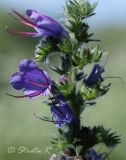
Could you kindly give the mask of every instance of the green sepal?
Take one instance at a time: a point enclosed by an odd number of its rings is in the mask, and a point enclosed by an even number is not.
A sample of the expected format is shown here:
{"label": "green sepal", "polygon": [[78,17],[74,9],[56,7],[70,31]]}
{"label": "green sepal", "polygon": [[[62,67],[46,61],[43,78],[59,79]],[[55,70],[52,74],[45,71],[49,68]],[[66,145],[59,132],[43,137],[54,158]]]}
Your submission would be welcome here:
{"label": "green sepal", "polygon": [[68,0],[68,2],[66,2],[66,12],[69,16],[74,15],[78,16],[76,17],[86,18],[93,15],[95,13],[93,13],[96,7],[97,7],[97,3],[90,4],[87,0]]}
{"label": "green sepal", "polygon": [[94,15],[94,9],[96,8],[97,4],[98,3],[91,4],[87,1],[81,0],[78,1],[74,0],[68,0],[68,2],[66,4],[66,9],[65,7],[67,17],[67,21],[66,26],[67,27],[69,31],[73,33],[75,37],[78,42],[86,42],[86,43],[90,41],[90,37],[94,34],[88,34],[88,31],[89,27],[84,21],[84,19],[93,15]]}
{"label": "green sepal", "polygon": [[37,62],[41,62],[39,61],[43,62],[49,54],[52,49],[52,46],[50,44],[46,44],[42,46],[37,46],[37,47],[35,55],[35,59]]}
{"label": "green sepal", "polygon": [[58,46],[57,48],[57,43],[58,43],[55,39],[47,38],[45,39],[40,40],[40,41],[36,47],[35,54],[35,59],[37,62],[41,62],[45,61],[48,56],[52,53],[54,52],[58,52],[59,50]]}
{"label": "green sepal", "polygon": [[92,49],[86,48],[84,48],[84,44],[82,44],[81,48],[76,52],[78,53],[76,53],[72,56],[72,60],[73,64],[74,65],[81,69],[83,69],[84,66],[90,63],[96,62],[94,63],[96,63],[100,61],[102,57],[103,54],[100,47],[99,46],[99,45],[96,47]]}
{"label": "green sepal", "polygon": [[95,85],[96,86],[90,87],[90,88],[83,85],[81,88],[80,92],[84,100],[92,100],[104,95],[105,94],[107,93],[110,88],[111,84],[110,83],[107,85],[102,85],[101,82]]}
{"label": "green sepal", "polygon": [[64,149],[72,145],[73,140],[73,136],[69,128],[67,127],[69,126],[64,125],[63,127],[58,129],[59,133],[60,134],[51,137],[51,142],[53,146],[57,151],[62,151],[60,152],[64,151]]}
{"label": "green sepal", "polygon": [[98,46],[91,50],[92,58],[92,62],[97,62],[95,63],[99,62],[103,54],[99,45]]}
{"label": "green sepal", "polygon": [[64,137],[54,136],[51,138],[51,143],[56,150],[60,152],[61,151],[62,151],[66,148],[68,144],[65,138]]}
{"label": "green sepal", "polygon": [[69,81],[70,82],[68,82],[64,84],[60,84],[59,87],[58,87],[60,92],[63,93],[66,98],[69,99],[71,94],[74,92],[75,84],[74,84]]}
{"label": "green sepal", "polygon": [[62,42],[63,43],[58,44],[58,46],[61,52],[64,53],[68,54],[72,54],[73,51],[77,48],[77,44],[74,42],[70,40],[72,39],[64,38]]}

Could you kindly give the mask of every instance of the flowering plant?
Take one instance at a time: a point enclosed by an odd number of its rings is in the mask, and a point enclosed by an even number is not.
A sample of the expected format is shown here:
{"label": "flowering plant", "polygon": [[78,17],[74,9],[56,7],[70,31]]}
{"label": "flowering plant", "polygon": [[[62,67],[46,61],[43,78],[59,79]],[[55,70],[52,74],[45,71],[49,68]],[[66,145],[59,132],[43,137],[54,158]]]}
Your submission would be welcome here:
{"label": "flowering plant", "polygon": [[[10,14],[19,21],[24,24],[33,28],[36,32],[20,32],[10,28],[11,27],[6,27],[7,31],[14,34],[27,37],[40,37],[40,41],[36,47],[33,60],[27,59],[22,60],[19,65],[19,71],[11,76],[10,83],[14,89],[23,91],[23,95],[19,96],[8,94],[9,95],[18,98],[32,98],[38,96],[48,96],[48,100],[46,103],[50,108],[52,118],[39,117],[35,114],[36,117],[42,120],[53,123],[54,123],[60,134],[53,137],[51,142],[57,152],[58,156],[52,156],[51,159],[59,159],[66,160],[71,159],[94,160],[103,160],[108,158],[109,152],[98,152],[95,146],[103,144],[110,149],[116,146],[120,141],[120,137],[116,133],[111,131],[111,129],[105,129],[102,125],[93,127],[85,126],[81,121],[81,116],[87,107],[95,105],[98,98],[104,95],[109,91],[111,84],[105,84],[105,78],[103,74],[105,71],[104,65],[99,64],[104,58],[107,52],[103,52],[100,47],[100,41],[92,38],[93,33],[89,33],[89,26],[86,20],[95,14],[94,11],[97,5],[96,3],[92,4],[85,0],[68,0],[66,3],[65,10],[66,16],[64,22],[64,27],[58,22],[52,18],[45,15],[41,14],[34,10],[30,9],[26,10],[26,16],[23,16],[13,9]],[[50,70],[58,74],[58,80],[53,80],[46,71],[38,67],[38,63],[45,63]],[[59,63],[54,67],[50,65],[52,55],[53,56],[59,57],[60,65]],[[88,43],[92,41],[99,43],[94,47],[89,47]],[[91,72],[86,72],[89,70],[89,66],[93,66]]]}

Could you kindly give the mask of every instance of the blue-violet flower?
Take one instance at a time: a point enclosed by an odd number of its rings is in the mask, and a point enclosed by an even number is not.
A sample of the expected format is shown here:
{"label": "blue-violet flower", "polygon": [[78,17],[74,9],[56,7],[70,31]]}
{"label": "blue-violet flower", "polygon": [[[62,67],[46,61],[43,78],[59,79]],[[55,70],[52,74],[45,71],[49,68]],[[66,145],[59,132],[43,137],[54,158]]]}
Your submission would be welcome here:
{"label": "blue-violet flower", "polygon": [[10,79],[10,83],[14,89],[15,88],[17,90],[21,90],[23,89],[24,96],[13,96],[16,97],[34,97],[39,95],[43,95],[45,96],[50,94],[51,86],[52,83],[47,72],[37,67],[35,62],[31,60],[25,59],[21,61],[19,67],[20,72],[18,72],[12,75]]}
{"label": "blue-violet flower", "polygon": [[70,106],[70,105],[67,104],[64,99],[62,95],[61,95],[57,96],[57,98],[58,104],[54,105],[51,107],[51,111],[53,115],[53,120],[56,125],[57,128],[59,128],[66,124],[73,124],[75,120],[75,114],[73,110]]}
{"label": "blue-violet flower", "polygon": [[102,76],[100,75],[104,72],[104,68],[98,64],[95,64],[91,73],[87,79],[85,83],[88,87],[92,86],[98,83],[100,79],[101,80],[102,80]]}
{"label": "blue-violet flower", "polygon": [[89,149],[86,154],[85,158],[87,159],[85,160],[103,160],[104,159],[102,154],[98,154],[95,150],[91,149]]}
{"label": "blue-violet flower", "polygon": [[44,15],[41,14],[34,10],[30,9],[26,10],[26,16],[23,16],[16,11],[14,10],[12,10],[12,13],[10,13],[14,18],[24,24],[31,27],[36,31],[34,32],[20,32],[12,29],[8,27],[5,29],[10,32],[21,36],[32,37],[48,36],[55,37],[60,37],[61,35],[68,36],[68,34],[58,22],[52,18],[48,16]]}

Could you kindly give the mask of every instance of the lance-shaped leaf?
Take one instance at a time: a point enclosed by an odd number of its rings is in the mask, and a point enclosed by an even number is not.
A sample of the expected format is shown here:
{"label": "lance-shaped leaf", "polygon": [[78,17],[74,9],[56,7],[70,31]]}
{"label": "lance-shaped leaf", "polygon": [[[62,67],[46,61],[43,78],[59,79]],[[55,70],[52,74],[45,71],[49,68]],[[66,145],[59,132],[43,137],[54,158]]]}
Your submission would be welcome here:
{"label": "lance-shaped leaf", "polygon": [[116,132],[112,132],[111,129],[106,129],[102,126],[97,126],[99,127],[92,127],[94,128],[86,127],[82,127],[79,134],[80,138],[78,138],[78,139],[75,143],[75,145],[82,145],[85,149],[86,151],[89,148],[93,147],[95,145],[100,143],[104,143],[107,147],[115,147],[119,142],[120,144],[120,136],[117,135]]}

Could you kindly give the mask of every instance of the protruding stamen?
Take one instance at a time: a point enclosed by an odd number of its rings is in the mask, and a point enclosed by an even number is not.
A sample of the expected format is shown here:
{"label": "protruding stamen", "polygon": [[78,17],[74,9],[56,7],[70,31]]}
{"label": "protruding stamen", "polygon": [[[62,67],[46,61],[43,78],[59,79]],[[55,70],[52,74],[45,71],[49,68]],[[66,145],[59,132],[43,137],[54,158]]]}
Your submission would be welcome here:
{"label": "protruding stamen", "polygon": [[9,13],[10,17],[11,16],[16,20],[24,24],[33,28],[37,27],[36,26],[30,23],[25,21],[26,20],[22,20],[18,18],[10,12]]}
{"label": "protruding stamen", "polygon": [[51,122],[53,123],[53,121],[49,120],[43,118],[38,116],[34,113],[33,115],[37,118],[44,121]]}
{"label": "protruding stamen", "polygon": [[30,36],[35,37],[37,36],[37,33],[35,32],[21,32],[14,30],[11,28],[7,26],[5,27],[6,31],[8,31],[10,33],[17,35],[23,36],[24,38],[24,36],[27,37],[32,37]]}
{"label": "protruding stamen", "polygon": [[123,78],[122,77],[114,76],[108,76],[104,77],[104,79],[109,79],[107,78],[113,79],[111,78],[115,79],[114,78],[121,80],[123,85],[125,84],[125,82]]}
{"label": "protruding stamen", "polygon": [[26,18],[17,12],[16,10],[12,9],[13,14],[14,13],[26,22],[29,22],[27,23],[34,25],[32,26],[36,27],[36,24]]}
{"label": "protruding stamen", "polygon": [[6,94],[12,97],[17,98],[23,98],[27,97],[31,98],[39,95],[43,92],[41,91],[36,91],[36,92],[22,96],[17,96],[7,93]]}
{"label": "protruding stamen", "polygon": [[28,97],[26,95],[22,96],[17,96],[7,93],[6,94],[6,95],[16,98],[23,98]]}

